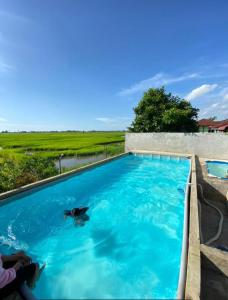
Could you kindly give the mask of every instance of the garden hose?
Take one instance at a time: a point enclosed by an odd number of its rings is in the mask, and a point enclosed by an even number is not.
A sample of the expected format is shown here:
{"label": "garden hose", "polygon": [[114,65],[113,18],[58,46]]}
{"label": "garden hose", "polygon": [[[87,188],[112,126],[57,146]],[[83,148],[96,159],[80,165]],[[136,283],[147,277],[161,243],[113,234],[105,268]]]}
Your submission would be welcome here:
{"label": "garden hose", "polygon": [[[218,208],[214,205],[209,202],[204,196],[202,185],[198,183],[198,185],[200,188],[202,199],[204,203],[205,203],[216,210],[220,216],[220,218],[217,232],[216,233],[213,237],[206,241],[205,242],[206,245],[210,245],[213,242],[219,239],[219,238],[221,234],[223,225],[224,217],[220,209]],[[201,204],[199,199],[198,201],[199,205],[200,221],[200,237],[202,244],[203,242],[203,237],[201,225]]]}

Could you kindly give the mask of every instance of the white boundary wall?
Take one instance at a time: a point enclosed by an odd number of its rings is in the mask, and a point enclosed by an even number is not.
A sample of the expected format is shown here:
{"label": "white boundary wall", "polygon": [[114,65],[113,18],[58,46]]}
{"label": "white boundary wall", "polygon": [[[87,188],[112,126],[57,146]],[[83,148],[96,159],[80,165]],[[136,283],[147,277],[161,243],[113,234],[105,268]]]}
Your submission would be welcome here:
{"label": "white boundary wall", "polygon": [[215,159],[228,160],[228,135],[224,134],[216,133],[126,133],[125,148],[125,152],[134,151],[134,150],[138,151],[140,150],[149,151],[170,152],[191,154],[198,155],[199,157]]}

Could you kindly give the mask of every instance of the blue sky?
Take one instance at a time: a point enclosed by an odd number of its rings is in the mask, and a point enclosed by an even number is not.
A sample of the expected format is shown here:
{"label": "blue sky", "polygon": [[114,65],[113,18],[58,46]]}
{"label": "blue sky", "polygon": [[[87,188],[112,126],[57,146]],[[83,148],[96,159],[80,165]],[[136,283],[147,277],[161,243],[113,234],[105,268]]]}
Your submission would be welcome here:
{"label": "blue sky", "polygon": [[143,0],[49,0],[42,1],[32,0],[0,0],[0,130],[65,130],[69,129],[82,130],[112,130],[125,129],[131,122],[134,116],[132,108],[137,104],[146,89],[165,85],[167,90],[191,101],[192,105],[200,108],[200,117],[209,117],[215,115],[219,118],[228,118],[228,0],[223,1]]}

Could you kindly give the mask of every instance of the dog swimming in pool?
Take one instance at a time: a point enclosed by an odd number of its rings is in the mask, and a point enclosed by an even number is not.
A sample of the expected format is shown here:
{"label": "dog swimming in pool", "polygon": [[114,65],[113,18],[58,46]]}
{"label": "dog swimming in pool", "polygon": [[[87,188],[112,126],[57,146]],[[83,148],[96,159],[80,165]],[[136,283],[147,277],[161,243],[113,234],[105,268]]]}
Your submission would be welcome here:
{"label": "dog swimming in pool", "polygon": [[64,213],[64,218],[66,219],[68,216],[74,218],[75,224],[77,226],[84,226],[86,222],[90,219],[86,212],[88,211],[89,207],[80,207],[78,208],[74,208],[70,210],[65,210]]}

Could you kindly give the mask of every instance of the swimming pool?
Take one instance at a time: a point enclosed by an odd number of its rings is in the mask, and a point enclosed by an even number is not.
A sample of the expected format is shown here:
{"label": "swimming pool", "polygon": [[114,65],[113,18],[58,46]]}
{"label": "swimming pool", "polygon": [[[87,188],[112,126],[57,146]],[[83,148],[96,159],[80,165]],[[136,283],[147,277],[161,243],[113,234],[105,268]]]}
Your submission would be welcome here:
{"label": "swimming pool", "polygon": [[220,161],[206,161],[207,168],[208,174],[222,179],[228,180],[228,162]]}
{"label": "swimming pool", "polygon": [[[34,293],[39,299],[54,299],[58,298],[71,299],[108,299],[176,298],[180,269],[184,222],[184,212],[186,184],[190,168],[190,160],[183,158],[164,156],[138,155],[128,155],[84,172],[13,197],[18,200],[0,207],[0,217],[1,239],[4,244],[12,247],[0,245],[1,252],[11,252],[21,248],[27,251],[33,258],[41,263],[46,262],[47,266],[38,283]],[[63,210],[82,205],[89,206],[89,212],[90,220],[82,227],[75,227],[72,219],[63,220]]]}

